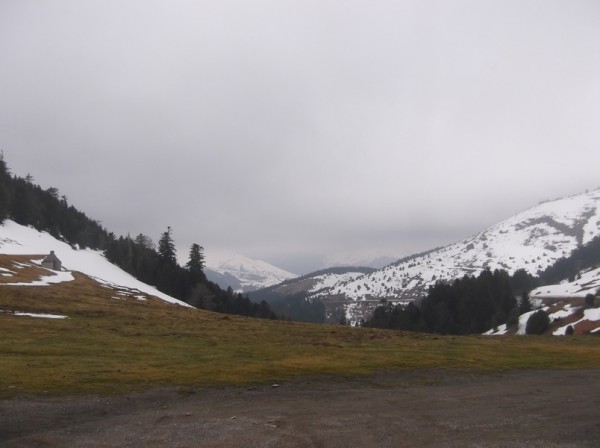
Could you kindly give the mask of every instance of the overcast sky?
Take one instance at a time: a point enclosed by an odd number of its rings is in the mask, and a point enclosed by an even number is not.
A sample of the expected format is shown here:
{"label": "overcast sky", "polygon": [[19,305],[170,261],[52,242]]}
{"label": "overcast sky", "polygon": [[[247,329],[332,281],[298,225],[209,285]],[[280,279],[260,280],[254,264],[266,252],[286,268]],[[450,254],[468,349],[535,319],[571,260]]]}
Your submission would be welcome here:
{"label": "overcast sky", "polygon": [[227,251],[263,259],[302,274],[329,260],[380,254],[402,256],[459,240],[544,200],[600,187],[600,2],[567,0],[463,1],[219,0],[139,1],[115,0],[0,0],[0,147],[12,172],[22,177],[29,173],[45,188],[55,186],[77,207],[117,234],[147,234],[155,240],[170,225],[181,254],[195,241],[204,246],[208,257]]}

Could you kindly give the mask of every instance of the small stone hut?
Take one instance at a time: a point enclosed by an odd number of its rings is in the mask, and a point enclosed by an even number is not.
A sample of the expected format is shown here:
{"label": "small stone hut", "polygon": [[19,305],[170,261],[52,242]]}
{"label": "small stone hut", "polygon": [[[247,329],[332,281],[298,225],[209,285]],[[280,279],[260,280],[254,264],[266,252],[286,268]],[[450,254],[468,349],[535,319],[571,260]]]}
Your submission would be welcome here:
{"label": "small stone hut", "polygon": [[62,268],[62,263],[59,258],[55,255],[54,251],[51,251],[49,255],[42,261],[41,266],[45,268],[57,271],[60,271]]}

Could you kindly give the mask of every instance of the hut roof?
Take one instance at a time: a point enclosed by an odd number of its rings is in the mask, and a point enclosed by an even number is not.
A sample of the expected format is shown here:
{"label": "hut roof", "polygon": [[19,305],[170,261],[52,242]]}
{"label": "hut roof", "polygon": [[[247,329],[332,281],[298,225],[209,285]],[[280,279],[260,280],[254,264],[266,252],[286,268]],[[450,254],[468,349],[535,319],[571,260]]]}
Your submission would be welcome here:
{"label": "hut roof", "polygon": [[49,255],[42,261],[44,262],[61,262],[52,250]]}

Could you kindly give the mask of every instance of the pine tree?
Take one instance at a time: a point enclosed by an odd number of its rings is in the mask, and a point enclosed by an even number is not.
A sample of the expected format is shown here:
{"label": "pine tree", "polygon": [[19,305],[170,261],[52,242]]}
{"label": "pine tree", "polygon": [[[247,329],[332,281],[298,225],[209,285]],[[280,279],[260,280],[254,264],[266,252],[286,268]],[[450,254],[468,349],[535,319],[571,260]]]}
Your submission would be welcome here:
{"label": "pine tree", "polygon": [[587,294],[585,297],[584,301],[586,309],[587,308],[593,308],[595,303],[595,298],[594,294]]}
{"label": "pine tree", "polygon": [[186,265],[187,269],[192,275],[194,280],[196,280],[204,277],[203,268],[204,270],[205,265],[204,248],[195,243],[190,247],[189,259]]}
{"label": "pine tree", "polygon": [[8,217],[9,211],[9,201],[8,186],[10,179],[10,175],[8,169],[4,160],[4,156],[3,152],[0,152],[0,224]]}
{"label": "pine tree", "polygon": [[532,307],[529,297],[528,291],[524,290],[522,295],[519,307],[520,314],[523,314],[528,312],[531,311]]}
{"label": "pine tree", "polygon": [[176,252],[174,242],[172,236],[172,230],[170,225],[165,232],[161,236],[158,245],[158,252],[162,260],[169,263],[173,264],[177,264],[176,257]]}
{"label": "pine tree", "polygon": [[151,238],[141,233],[137,235],[135,239],[135,243],[142,247],[148,249],[153,250],[155,249],[155,245]]}
{"label": "pine tree", "polygon": [[526,324],[526,334],[542,334],[548,329],[550,322],[549,316],[545,311],[540,309],[531,315],[528,320]]}

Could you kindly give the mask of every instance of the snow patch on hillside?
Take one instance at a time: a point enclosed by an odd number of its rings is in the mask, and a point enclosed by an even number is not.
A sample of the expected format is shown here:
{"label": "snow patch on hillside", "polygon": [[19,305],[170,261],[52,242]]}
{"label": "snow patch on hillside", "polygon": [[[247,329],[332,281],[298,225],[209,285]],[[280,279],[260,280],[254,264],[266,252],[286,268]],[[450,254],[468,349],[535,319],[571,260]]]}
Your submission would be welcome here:
{"label": "snow patch on hillside", "polygon": [[36,313],[18,312],[14,312],[13,315],[16,316],[20,316],[37,318],[58,319],[64,319],[68,317],[69,316],[52,314],[42,313]]}
{"label": "snow patch on hillside", "polygon": [[[357,279],[366,274],[359,272],[348,272],[341,274],[333,274],[333,273],[321,275],[314,277],[314,279],[316,282],[307,292],[314,294],[325,289],[332,288],[338,285],[344,284]],[[317,294],[315,297],[319,295]]]}
{"label": "snow patch on hillside", "polygon": [[542,286],[533,290],[530,295],[533,297],[584,297],[588,294],[595,294],[600,288],[600,268],[597,268],[581,272],[581,277],[570,282],[566,281],[553,285]]}
{"label": "snow patch on hillside", "polygon": [[74,278],[71,272],[67,271],[55,272],[57,271],[49,271],[53,273],[51,275],[43,276],[38,280],[30,282],[22,282],[6,283],[2,283],[2,285],[11,286],[47,286],[51,284],[55,284],[64,282],[73,281]]}
{"label": "snow patch on hillside", "polygon": [[[594,333],[600,331],[600,308],[591,308],[585,309],[581,306],[574,305],[568,302],[569,298],[565,301],[556,302],[551,305],[542,306],[519,316],[517,329],[509,331],[506,324],[500,325],[496,329],[491,329],[483,334],[494,336],[512,333],[519,335],[525,335],[527,322],[532,315],[540,309],[548,313],[552,335],[558,336],[562,336],[566,335],[567,327],[573,327],[577,333],[578,326],[583,326],[586,332]],[[583,313],[582,317],[578,319],[574,316],[578,313]],[[553,308],[554,312],[548,312]],[[559,308],[555,307],[558,302]],[[564,325],[560,324],[566,321]]]}
{"label": "snow patch on hillside", "polygon": [[[58,240],[46,232],[40,232],[33,228],[20,225],[10,220],[6,220],[0,227],[0,253],[11,255],[44,255],[53,250],[58,258],[62,261],[64,270],[78,271],[108,285],[121,286],[155,296],[165,301],[187,307],[192,307],[186,303],[161,292],[152,286],[145,284],[108,261],[102,252],[88,249],[77,249],[64,242]],[[63,272],[57,274],[67,276],[71,273]],[[44,277],[45,282],[50,277]]]}
{"label": "snow patch on hillside", "polygon": [[[553,335],[565,335],[566,331],[569,326],[575,327],[579,324],[585,322],[595,322],[600,321],[600,308],[593,308],[584,310],[584,316],[579,320],[570,324],[565,325],[556,329],[553,333]],[[590,332],[594,333],[600,330],[600,323],[597,328]]]}

